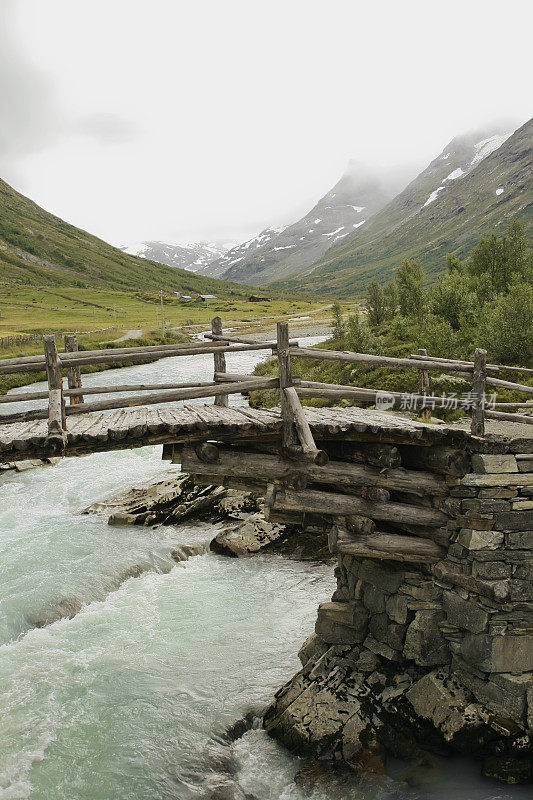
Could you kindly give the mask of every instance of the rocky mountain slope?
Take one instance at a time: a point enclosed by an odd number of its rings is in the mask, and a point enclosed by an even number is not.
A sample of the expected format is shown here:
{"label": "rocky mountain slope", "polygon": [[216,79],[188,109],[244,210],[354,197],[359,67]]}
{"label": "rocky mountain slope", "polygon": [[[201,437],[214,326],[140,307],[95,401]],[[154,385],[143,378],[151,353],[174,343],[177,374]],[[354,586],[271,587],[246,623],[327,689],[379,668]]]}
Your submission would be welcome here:
{"label": "rocky mountain slope", "polygon": [[223,257],[232,245],[219,242],[209,242],[203,241],[190,244],[180,245],[163,241],[150,240],[133,244],[121,248],[124,252],[171,266],[189,270],[201,274],[211,274],[209,268],[212,262]]}
{"label": "rocky mountain slope", "polygon": [[39,286],[87,286],[128,291],[138,289],[180,291],[186,293],[245,294],[244,288],[133,256],[64,221],[43,209],[0,179],[0,281],[9,284],[27,284]]}
{"label": "rocky mountain slope", "polygon": [[293,224],[280,229],[267,229],[257,237],[229,251],[224,257],[213,264],[216,269],[225,268],[215,273],[229,280],[258,284],[290,276],[309,266],[327,251],[332,244],[338,242],[366,224],[369,218],[387,203],[393,193],[384,187],[381,180],[354,162],[350,162],[346,171],[338,182],[304,217]]}
{"label": "rocky mountain slope", "polygon": [[531,229],[533,191],[531,186],[533,130],[533,121],[529,121],[510,136],[501,132],[483,133],[454,139],[432,163],[402,192],[373,217],[369,223],[332,248],[314,264],[283,285],[305,291],[312,275],[313,291],[342,295],[362,293],[367,282],[372,279],[387,280],[401,261],[406,258],[419,258],[430,275],[434,275],[444,268],[446,252],[455,251],[464,255],[481,236],[502,228],[511,217],[518,217]]}

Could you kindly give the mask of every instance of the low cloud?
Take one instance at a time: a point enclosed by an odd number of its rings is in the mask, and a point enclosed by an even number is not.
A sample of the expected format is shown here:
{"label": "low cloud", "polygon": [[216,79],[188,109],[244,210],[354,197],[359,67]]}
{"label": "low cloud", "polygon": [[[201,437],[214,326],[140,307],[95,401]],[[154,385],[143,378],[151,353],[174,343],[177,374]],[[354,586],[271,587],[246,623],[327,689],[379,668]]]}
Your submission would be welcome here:
{"label": "low cloud", "polygon": [[138,126],[131,121],[123,118],[113,113],[103,112],[100,112],[87,115],[80,118],[74,122],[71,128],[72,132],[83,136],[87,136],[104,145],[109,144],[120,144],[130,142],[138,137],[140,130]]}

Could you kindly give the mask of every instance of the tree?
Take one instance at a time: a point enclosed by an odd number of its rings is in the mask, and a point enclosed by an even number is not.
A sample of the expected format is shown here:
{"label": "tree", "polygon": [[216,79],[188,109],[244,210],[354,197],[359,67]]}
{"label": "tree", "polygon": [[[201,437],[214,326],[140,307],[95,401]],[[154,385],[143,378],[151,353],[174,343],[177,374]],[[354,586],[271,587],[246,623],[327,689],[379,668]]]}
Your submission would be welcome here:
{"label": "tree", "polygon": [[432,290],[430,297],[430,308],[433,313],[447,321],[456,332],[465,322],[471,324],[474,320],[478,303],[475,294],[471,291],[468,279],[459,272],[453,270],[440,277]]}
{"label": "tree", "polygon": [[367,288],[366,306],[368,313],[368,321],[371,327],[376,327],[383,323],[387,317],[387,311],[383,289],[377,281],[372,281]]}
{"label": "tree", "polygon": [[332,307],[333,316],[332,325],[332,333],[335,340],[342,343],[346,334],[346,328],[343,320],[341,304],[335,300]]}
{"label": "tree", "polygon": [[394,279],[388,282],[383,288],[383,298],[386,314],[386,319],[391,319],[396,315],[398,308],[398,300],[397,287]]}
{"label": "tree", "polygon": [[453,253],[447,253],[446,258],[447,271],[450,273],[456,273],[463,274],[464,270],[464,266],[462,261]]}
{"label": "tree", "polygon": [[374,348],[374,341],[371,332],[369,328],[358,311],[348,318],[347,333],[347,345],[350,350],[357,352],[371,353]]}
{"label": "tree", "polygon": [[396,272],[396,283],[400,313],[406,317],[416,319],[420,321],[424,318],[426,309],[426,301],[424,289],[424,273],[421,263],[417,260],[410,259],[403,262]]}
{"label": "tree", "polygon": [[492,359],[498,362],[513,364],[529,367],[533,365],[533,286],[517,279],[511,286],[508,294],[504,295],[497,301],[485,309],[485,315],[482,331],[483,340],[487,342],[487,348]]}

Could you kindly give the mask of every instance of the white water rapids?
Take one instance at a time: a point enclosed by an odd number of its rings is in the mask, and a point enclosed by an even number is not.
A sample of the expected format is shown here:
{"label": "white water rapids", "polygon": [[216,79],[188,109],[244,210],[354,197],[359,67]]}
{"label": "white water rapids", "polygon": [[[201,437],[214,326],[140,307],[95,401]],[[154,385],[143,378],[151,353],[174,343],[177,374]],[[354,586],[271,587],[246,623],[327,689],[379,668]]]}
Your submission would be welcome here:
{"label": "white water rapids", "polygon": [[[179,544],[210,540],[212,533],[210,524],[187,524],[174,528],[109,527],[101,517],[79,515],[80,508],[115,491],[144,481],[164,469],[159,447],[66,459],[57,466],[0,476],[0,799],[5,800],[166,800],[253,798],[260,800],[427,798],[474,800],[503,800],[528,796],[521,789],[509,789],[477,778],[478,767],[448,762],[436,767],[422,788],[410,789],[403,780],[390,776],[372,780],[353,779],[348,786],[317,785],[311,796],[293,780],[302,763],[256,728],[232,744],[221,737],[226,728],[251,709],[259,711],[298,667],[297,651],[313,627],[318,603],[331,595],[334,571],[328,566],[290,561],[274,555],[232,560],[208,553],[176,564],[169,553]],[[195,356],[84,376],[85,386],[129,381],[209,380],[213,367],[212,356]],[[253,352],[227,356],[229,372],[248,372],[264,355]]]}

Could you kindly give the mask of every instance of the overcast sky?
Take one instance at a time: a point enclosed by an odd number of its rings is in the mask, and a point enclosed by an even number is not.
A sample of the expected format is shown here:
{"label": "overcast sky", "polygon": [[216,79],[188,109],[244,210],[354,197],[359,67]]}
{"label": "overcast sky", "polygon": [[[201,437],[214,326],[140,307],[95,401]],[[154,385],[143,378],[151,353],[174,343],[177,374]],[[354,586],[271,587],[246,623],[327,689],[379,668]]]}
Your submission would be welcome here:
{"label": "overcast sky", "polygon": [[337,181],[349,158],[386,168],[401,165],[414,173],[425,166],[457,134],[503,118],[518,126],[530,117],[530,45],[531,15],[527,1],[437,0],[153,0],[0,0],[0,176],[49,210],[119,246],[148,238],[182,242],[204,239],[245,240],[267,225],[294,221]]}

